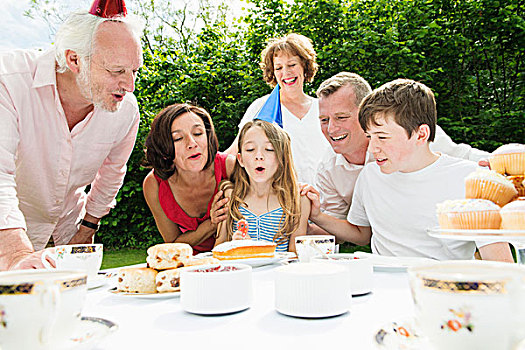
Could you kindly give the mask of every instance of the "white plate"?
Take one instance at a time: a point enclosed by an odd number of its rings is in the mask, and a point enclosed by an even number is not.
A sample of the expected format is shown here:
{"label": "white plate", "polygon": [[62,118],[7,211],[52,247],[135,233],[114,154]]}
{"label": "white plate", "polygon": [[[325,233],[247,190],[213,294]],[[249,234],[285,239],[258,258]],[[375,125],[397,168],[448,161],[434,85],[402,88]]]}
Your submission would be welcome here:
{"label": "white plate", "polygon": [[409,267],[416,266],[427,263],[435,261],[431,259],[419,257],[395,257],[378,255],[365,252],[360,252],[358,251],[353,254],[358,257],[369,258],[374,268],[374,272],[405,272]]}
{"label": "white plate", "polygon": [[525,230],[510,230],[482,229],[477,230],[457,229],[442,229],[438,227],[434,227],[426,230],[431,237],[443,239],[450,239],[470,241],[499,240],[514,242],[521,242],[525,243]]}
{"label": "white plate", "polygon": [[400,321],[388,323],[374,333],[374,343],[378,349],[405,350],[417,350],[424,349],[429,350],[433,349],[427,338],[419,334],[416,329],[412,320],[407,318]]}
{"label": "white plate", "polygon": [[117,330],[118,326],[114,323],[105,319],[93,317],[82,317],[80,325],[71,337],[61,349],[64,350],[85,350],[94,348],[98,344],[106,337]]}
{"label": "white plate", "polygon": [[99,274],[97,275],[93,277],[88,277],[87,284],[88,291],[93,289],[98,288],[108,283],[108,276]]}
{"label": "white plate", "polygon": [[[287,259],[291,259],[296,257],[295,253],[289,252],[276,252],[273,258],[261,258],[243,259],[225,260],[221,260],[221,263],[240,263],[252,266],[253,267],[258,267],[272,264],[277,263],[283,260]],[[200,253],[194,257],[198,259],[206,257],[212,257],[212,252],[207,252],[205,253]]]}
{"label": "white plate", "polygon": [[108,290],[112,294],[124,297],[136,298],[149,299],[162,299],[175,298],[180,297],[180,291],[178,292],[153,293],[133,293],[118,291],[116,287],[113,288]]}

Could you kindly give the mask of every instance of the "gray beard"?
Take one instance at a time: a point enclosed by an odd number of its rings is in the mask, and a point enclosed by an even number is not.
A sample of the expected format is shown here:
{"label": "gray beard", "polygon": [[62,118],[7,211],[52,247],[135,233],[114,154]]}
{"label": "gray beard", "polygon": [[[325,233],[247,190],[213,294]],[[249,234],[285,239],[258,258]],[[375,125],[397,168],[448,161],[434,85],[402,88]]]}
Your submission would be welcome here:
{"label": "gray beard", "polygon": [[89,71],[86,66],[86,68],[82,69],[79,75],[77,76],[76,81],[78,87],[81,95],[85,98],[89,100],[93,100],[93,96],[91,87],[91,83],[89,75]]}

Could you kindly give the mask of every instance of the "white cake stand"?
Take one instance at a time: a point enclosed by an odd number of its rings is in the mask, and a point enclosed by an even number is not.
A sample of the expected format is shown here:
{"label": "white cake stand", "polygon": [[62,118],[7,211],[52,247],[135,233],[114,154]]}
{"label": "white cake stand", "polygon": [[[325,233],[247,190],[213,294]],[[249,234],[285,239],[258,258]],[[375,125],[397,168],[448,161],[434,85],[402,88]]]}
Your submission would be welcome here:
{"label": "white cake stand", "polygon": [[450,239],[468,241],[501,241],[508,242],[515,247],[518,263],[525,265],[525,230],[509,230],[489,229],[477,230],[455,229],[442,229],[438,227],[435,227],[427,229],[428,234],[432,237],[443,239]]}

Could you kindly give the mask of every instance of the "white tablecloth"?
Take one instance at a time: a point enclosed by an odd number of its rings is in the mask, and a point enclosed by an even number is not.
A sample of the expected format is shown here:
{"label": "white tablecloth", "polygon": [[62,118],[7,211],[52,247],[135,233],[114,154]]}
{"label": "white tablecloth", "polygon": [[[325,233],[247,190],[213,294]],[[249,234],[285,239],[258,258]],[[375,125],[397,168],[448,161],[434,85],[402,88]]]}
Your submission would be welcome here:
{"label": "white tablecloth", "polygon": [[286,316],[277,312],[274,307],[274,280],[273,270],[277,265],[253,268],[254,304],[247,310],[234,314],[218,316],[203,316],[191,314],[181,310],[179,298],[156,300],[149,300],[115,295],[107,291],[110,285],[88,291],[83,316],[91,316],[107,319],[118,324],[119,329],[101,342],[95,349],[247,349],[375,349],[373,337],[379,328],[390,322],[409,318],[413,316],[414,306],[412,301],[406,272],[374,272],[374,286],[371,294],[353,298],[350,312],[336,317],[321,319],[303,319]]}

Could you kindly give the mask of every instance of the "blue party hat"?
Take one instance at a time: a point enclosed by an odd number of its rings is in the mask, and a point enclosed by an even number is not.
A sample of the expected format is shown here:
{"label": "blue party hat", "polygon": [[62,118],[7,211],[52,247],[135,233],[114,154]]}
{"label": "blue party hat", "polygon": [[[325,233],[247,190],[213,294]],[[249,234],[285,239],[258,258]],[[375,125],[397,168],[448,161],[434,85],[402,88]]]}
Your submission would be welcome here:
{"label": "blue party hat", "polygon": [[278,83],[262,107],[257,114],[254,119],[258,119],[278,124],[281,128],[283,127],[282,118],[279,89]]}

